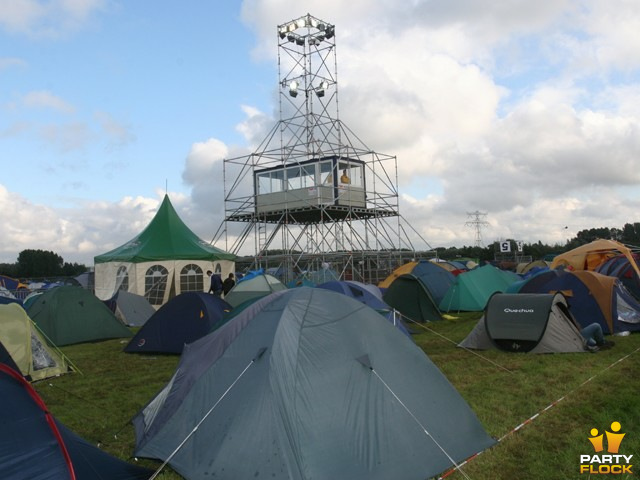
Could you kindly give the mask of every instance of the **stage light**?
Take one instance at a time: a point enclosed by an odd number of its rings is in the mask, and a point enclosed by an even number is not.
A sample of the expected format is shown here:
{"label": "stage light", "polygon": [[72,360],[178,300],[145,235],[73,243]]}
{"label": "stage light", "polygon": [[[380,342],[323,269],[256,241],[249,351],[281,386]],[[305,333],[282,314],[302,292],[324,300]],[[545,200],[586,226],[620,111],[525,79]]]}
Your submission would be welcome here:
{"label": "stage light", "polygon": [[289,85],[289,93],[291,97],[296,97],[298,94],[298,82],[294,80]]}
{"label": "stage light", "polygon": [[328,82],[326,81],[322,81],[319,86],[315,89],[316,95],[319,97],[323,97],[325,94],[326,89],[328,88]]}
{"label": "stage light", "polygon": [[326,39],[329,39],[333,37],[335,33],[335,27],[332,25],[327,25],[326,29],[325,30],[325,35]]}

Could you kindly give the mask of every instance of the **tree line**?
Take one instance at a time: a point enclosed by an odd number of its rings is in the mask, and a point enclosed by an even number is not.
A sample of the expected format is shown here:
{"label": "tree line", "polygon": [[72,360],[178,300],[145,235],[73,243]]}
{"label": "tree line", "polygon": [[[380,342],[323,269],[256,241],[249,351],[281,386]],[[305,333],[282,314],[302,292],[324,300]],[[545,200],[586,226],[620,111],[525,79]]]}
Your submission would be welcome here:
{"label": "tree line", "polygon": [[[533,243],[524,243],[522,255],[530,256],[535,260],[548,258],[565,252],[599,239],[611,239],[626,245],[640,247],[640,223],[626,223],[622,229],[605,227],[586,229],[578,232],[575,237],[567,240],[565,244],[546,245],[541,242]],[[461,247],[436,248],[439,257],[444,259],[453,260],[460,257],[477,259],[481,261],[493,261],[496,253],[500,251],[500,242],[496,241],[484,247],[469,246]],[[515,239],[506,239],[514,243]]]}
{"label": "tree line", "polygon": [[32,278],[55,277],[69,277],[76,276],[87,271],[89,269],[83,264],[65,262],[63,257],[51,251],[30,249],[26,249],[19,253],[16,263],[0,263],[0,274],[6,275],[15,278]]}

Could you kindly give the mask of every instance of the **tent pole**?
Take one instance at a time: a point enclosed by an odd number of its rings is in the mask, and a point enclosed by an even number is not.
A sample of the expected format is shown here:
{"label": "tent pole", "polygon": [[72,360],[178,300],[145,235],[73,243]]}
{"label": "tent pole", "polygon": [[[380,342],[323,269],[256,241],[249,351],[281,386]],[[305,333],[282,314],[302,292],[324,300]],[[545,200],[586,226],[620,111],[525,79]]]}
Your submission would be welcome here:
{"label": "tent pole", "polygon": [[240,379],[255,362],[260,359],[267,349],[265,346],[259,350],[255,356],[225,391],[222,395],[208,411],[176,448],[154,473],[148,480],[154,480],[160,473],[197,430],[200,426],[219,404]]}
{"label": "tent pole", "polygon": [[382,378],[373,367],[373,366],[365,364],[362,360],[358,360],[366,367],[381,381],[384,386],[394,397],[420,427],[424,432],[436,445],[444,454],[448,459],[454,466],[465,478],[471,480],[468,476],[445,450],[422,424],[417,418],[408,408],[396,394]]}

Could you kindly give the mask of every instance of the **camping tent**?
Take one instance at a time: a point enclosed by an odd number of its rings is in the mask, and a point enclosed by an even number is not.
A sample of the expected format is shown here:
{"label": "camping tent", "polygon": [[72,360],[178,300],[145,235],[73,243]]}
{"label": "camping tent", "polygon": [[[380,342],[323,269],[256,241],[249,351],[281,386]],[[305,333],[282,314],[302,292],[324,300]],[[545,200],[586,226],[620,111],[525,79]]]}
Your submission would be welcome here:
{"label": "camping tent", "polygon": [[411,262],[395,270],[381,285],[388,286],[383,296],[386,302],[405,316],[417,322],[440,320],[441,316],[438,307],[440,302],[455,280],[455,275],[448,270],[441,267],[439,263],[423,260]]}
{"label": "camping tent", "polygon": [[188,291],[207,291],[209,287],[206,271],[211,270],[225,277],[234,270],[235,256],[219,249],[202,240],[186,226],[177,214],[166,194],[163,201],[153,219],[141,233],[120,247],[95,257],[95,293],[101,300],[111,299],[117,290],[121,289],[145,296],[153,306],[160,306],[176,295]]}
{"label": "camping tent", "polygon": [[[395,279],[383,294],[383,298],[386,303],[398,311],[405,317],[415,322],[423,322],[441,320],[441,316],[436,303],[426,286],[416,277],[410,274],[403,274]],[[444,270],[440,269],[443,273],[449,273]]]}
{"label": "camping tent", "polygon": [[306,271],[302,273],[295,278],[289,281],[286,285],[289,288],[294,288],[304,286],[314,287],[314,286],[331,281],[340,280],[340,275],[330,268],[323,268],[313,271]]}
{"label": "camping tent", "polygon": [[629,260],[636,274],[640,275],[640,270],[633,257],[631,249],[616,241],[605,239],[599,239],[571,250],[555,257],[551,264],[552,270],[561,267],[565,267],[576,270],[588,270],[593,271],[601,264],[610,258],[622,254]]}
{"label": "camping tent", "polygon": [[640,331],[640,303],[632,297],[617,278],[604,275],[592,271],[582,270],[571,271],[565,270],[548,270],[532,277],[520,286],[519,293],[551,293],[560,292],[565,295],[572,314],[579,324],[583,328],[594,322],[598,322],[606,335],[625,331]]}
{"label": "camping tent", "polygon": [[16,371],[21,371],[17,365],[9,353],[6,349],[0,340],[0,364],[4,364]]}
{"label": "camping tent", "polygon": [[466,348],[483,350],[493,348],[510,352],[555,353],[586,352],[585,342],[562,294],[512,294],[496,293],[489,299],[483,316],[472,331],[458,346]]}
{"label": "camping tent", "polygon": [[15,363],[22,375],[34,381],[66,373],[70,370],[63,355],[47,344],[47,343],[25,311],[19,304],[14,303],[6,305],[0,305],[0,341]]}
{"label": "camping tent", "polygon": [[4,480],[46,480],[136,480],[148,479],[153,471],[120,460],[102,451],[73,433],[53,417],[36,391],[19,373],[0,363],[0,396],[3,406],[0,410],[0,424],[2,428],[0,439],[0,477]]}
{"label": "camping tent", "polygon": [[519,276],[513,272],[501,270],[491,265],[485,265],[458,275],[439,305],[440,311],[448,312],[455,311],[483,311],[491,295],[496,292],[504,292],[513,283],[521,279]]}
{"label": "camping tent", "polygon": [[540,270],[544,269],[548,269],[551,263],[541,259],[532,261],[518,263],[516,267],[516,273],[523,276],[529,272],[533,269],[537,269]]}
{"label": "camping tent", "polygon": [[[136,432],[136,456],[164,459],[185,478],[230,478],[387,480],[428,478],[494,444],[466,402],[419,347],[370,308],[346,296],[318,288],[301,287],[272,294],[255,302],[223,327],[186,347],[171,382],[133,419]],[[239,461],[237,452],[252,452]]]}
{"label": "camping tent", "polygon": [[402,275],[406,274],[410,274],[418,263],[417,261],[412,261],[404,264],[398,267],[389,275],[382,281],[378,285],[379,288],[384,289],[388,288],[394,280]]}
{"label": "camping tent", "polygon": [[236,284],[224,297],[225,301],[233,307],[237,307],[245,302],[263,297],[277,291],[285,290],[288,288],[275,277],[271,275],[262,273],[254,276]]}
{"label": "camping tent", "polygon": [[366,285],[357,282],[345,281],[339,281],[335,280],[317,285],[317,288],[321,288],[337,292],[348,296],[372,308],[382,315],[404,333],[409,336],[409,332],[400,315],[397,315],[393,308],[392,308],[369,290]]}
{"label": "camping tent", "polygon": [[113,299],[104,302],[113,311],[116,317],[124,324],[130,326],[142,326],[156,311],[144,296],[139,295],[129,292],[123,290],[119,290]]}
{"label": "camping tent", "polygon": [[[628,291],[633,294],[635,298],[640,300],[640,277],[634,268],[630,260],[624,255],[618,255],[607,260],[598,266],[595,271],[602,274],[619,278]],[[640,260],[640,255],[633,253],[632,257],[637,265]]]}
{"label": "camping tent", "polygon": [[186,292],[175,297],[159,309],[143,326],[124,349],[125,352],[132,353],[152,352],[159,353],[181,353],[185,344],[190,343],[206,335],[223,322],[223,314],[232,308],[227,302],[216,296],[203,292]]}
{"label": "camping tent", "polygon": [[78,286],[61,286],[48,290],[34,299],[27,308],[27,313],[43,332],[51,342],[59,346],[106,339],[128,337],[132,336],[131,331],[119,321],[104,303],[90,292]]}

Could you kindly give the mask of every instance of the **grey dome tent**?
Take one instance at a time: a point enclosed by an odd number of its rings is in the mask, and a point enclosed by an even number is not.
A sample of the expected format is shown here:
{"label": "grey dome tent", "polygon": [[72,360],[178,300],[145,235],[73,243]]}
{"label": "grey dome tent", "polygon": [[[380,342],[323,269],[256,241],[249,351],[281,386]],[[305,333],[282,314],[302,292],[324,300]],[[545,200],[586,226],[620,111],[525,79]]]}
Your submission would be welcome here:
{"label": "grey dome tent", "polygon": [[483,350],[494,348],[510,352],[557,353],[586,352],[585,342],[570,311],[565,298],[561,293],[549,294],[511,294],[495,293],[489,299],[483,316],[472,331],[458,346],[465,348]]}
{"label": "grey dome tent", "polygon": [[274,293],[256,301],[218,330],[185,347],[176,372],[164,389],[133,419],[136,432],[136,456],[161,459],[186,478],[226,478],[387,480],[392,478],[421,480],[439,473],[494,444],[466,402],[422,350],[373,309],[345,295],[318,288],[302,287]]}
{"label": "grey dome tent", "polygon": [[268,274],[260,273],[248,279],[244,279],[236,284],[224,297],[224,300],[233,307],[237,307],[245,302],[258,299],[268,295],[276,291],[286,290],[288,288],[282,282],[275,277]]}

